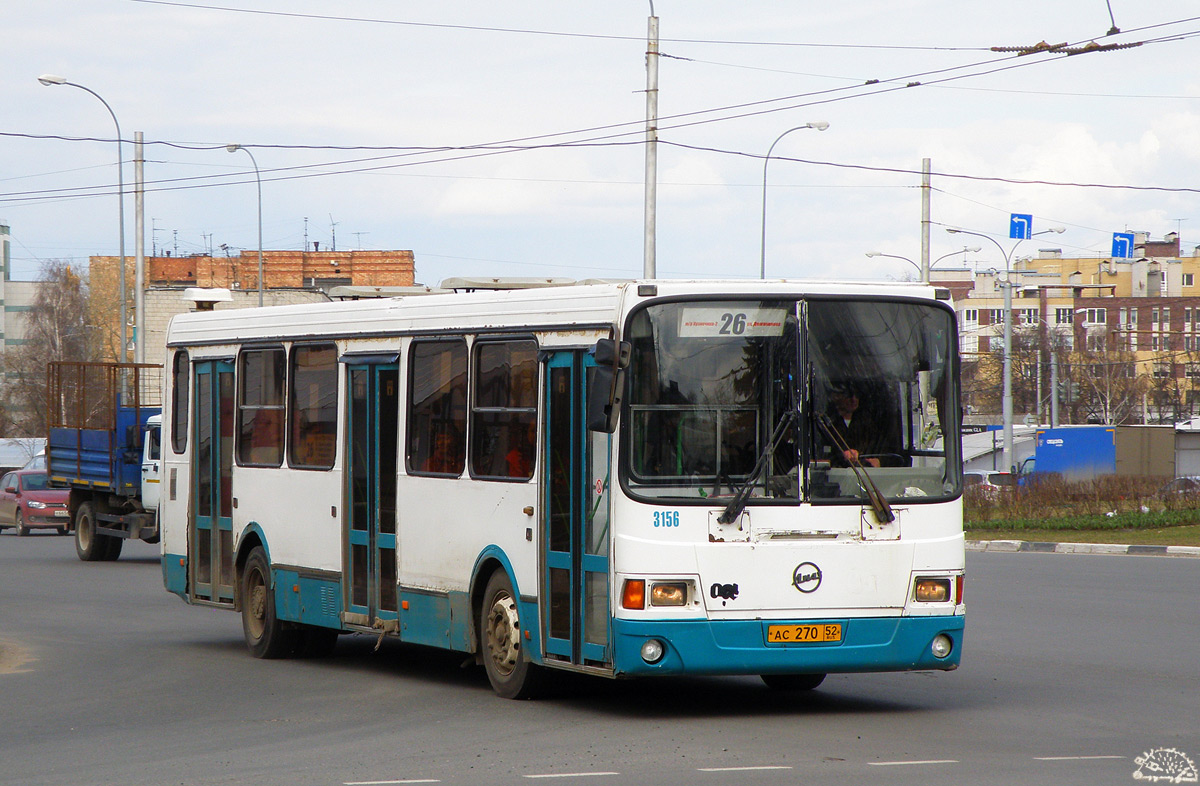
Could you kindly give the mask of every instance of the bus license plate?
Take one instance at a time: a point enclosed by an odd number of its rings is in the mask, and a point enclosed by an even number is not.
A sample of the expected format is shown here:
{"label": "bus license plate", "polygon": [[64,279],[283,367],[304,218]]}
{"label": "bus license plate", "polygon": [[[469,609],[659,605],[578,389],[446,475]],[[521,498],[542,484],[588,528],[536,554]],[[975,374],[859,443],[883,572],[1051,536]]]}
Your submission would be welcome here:
{"label": "bus license plate", "polygon": [[768,625],[767,638],[768,643],[806,643],[839,642],[842,637],[842,625],[838,623],[826,624]]}

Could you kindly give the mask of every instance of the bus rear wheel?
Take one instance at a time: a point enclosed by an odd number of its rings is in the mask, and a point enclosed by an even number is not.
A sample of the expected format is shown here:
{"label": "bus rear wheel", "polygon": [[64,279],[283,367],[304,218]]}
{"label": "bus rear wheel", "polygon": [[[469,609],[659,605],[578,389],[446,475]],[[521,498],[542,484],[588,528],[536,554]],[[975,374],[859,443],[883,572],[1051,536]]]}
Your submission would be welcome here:
{"label": "bus rear wheel", "polygon": [[277,617],[269,563],[261,546],[256,546],[250,553],[243,568],[241,586],[241,608],[244,637],[250,653],[257,658],[270,659],[287,657],[295,653],[297,631],[284,625]]}
{"label": "bus rear wheel", "polygon": [[518,699],[532,698],[539,690],[542,675],[540,667],[526,659],[522,643],[522,632],[516,600],[510,581],[503,570],[498,570],[488,579],[479,616],[479,643],[481,656],[492,688],[501,698]]}
{"label": "bus rear wheel", "polygon": [[817,688],[823,681],[827,675],[822,673],[811,673],[809,674],[768,674],[760,675],[763,682],[771,689],[785,691],[808,691]]}

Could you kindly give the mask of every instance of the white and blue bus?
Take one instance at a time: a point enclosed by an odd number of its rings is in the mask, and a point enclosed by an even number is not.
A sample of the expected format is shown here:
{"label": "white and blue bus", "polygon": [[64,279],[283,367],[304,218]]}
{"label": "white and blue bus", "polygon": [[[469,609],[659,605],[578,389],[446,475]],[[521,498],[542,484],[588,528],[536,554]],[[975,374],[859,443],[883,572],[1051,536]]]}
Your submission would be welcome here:
{"label": "white and blue bus", "polygon": [[[563,669],[615,678],[663,675],[759,675],[772,688],[812,689],[829,673],[956,669],[964,632],[962,488],[956,323],[944,291],[912,284],[751,281],[633,281],[525,286],[456,280],[434,294],[181,315],[169,325],[163,423],[162,567],[166,589],[190,603],[240,610],[249,651],[264,658],[328,654],[340,634],[364,633],[474,654],[502,697],[531,696],[546,669]],[[857,397],[856,430],[835,404],[849,390]]]}

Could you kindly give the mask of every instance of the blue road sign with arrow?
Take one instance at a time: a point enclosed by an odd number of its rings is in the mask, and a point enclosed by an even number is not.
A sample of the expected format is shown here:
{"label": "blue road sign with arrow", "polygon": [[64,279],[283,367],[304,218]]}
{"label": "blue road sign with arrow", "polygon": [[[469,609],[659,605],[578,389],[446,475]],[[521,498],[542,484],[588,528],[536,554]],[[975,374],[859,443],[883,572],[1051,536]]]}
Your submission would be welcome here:
{"label": "blue road sign with arrow", "polygon": [[1116,258],[1132,258],[1134,250],[1135,238],[1134,233],[1113,233],[1111,253],[1111,257]]}
{"label": "blue road sign with arrow", "polygon": [[1032,224],[1033,218],[1032,214],[1014,214],[1010,215],[1010,238],[1023,240],[1028,239],[1032,236]]}

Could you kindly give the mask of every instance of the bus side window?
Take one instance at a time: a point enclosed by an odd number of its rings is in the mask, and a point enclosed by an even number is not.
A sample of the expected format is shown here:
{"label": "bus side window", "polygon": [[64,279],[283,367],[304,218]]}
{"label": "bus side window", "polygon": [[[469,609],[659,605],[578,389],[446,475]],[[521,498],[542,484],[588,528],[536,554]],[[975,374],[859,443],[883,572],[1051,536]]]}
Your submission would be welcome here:
{"label": "bus side window", "polygon": [[529,480],[533,475],[536,452],[537,388],[537,344],[532,339],[478,342],[475,348],[473,383],[471,445],[471,470],[473,475],[502,480]]}
{"label": "bus side window", "polygon": [[461,475],[464,465],[466,428],[467,350],[465,342],[460,340],[414,341],[408,354],[410,371],[406,457],[406,472],[417,475]]}
{"label": "bus side window", "polygon": [[189,362],[189,354],[185,351],[179,351],[174,355],[173,363],[171,434],[172,449],[177,455],[186,451],[188,428]]}
{"label": "bus side window", "polygon": [[288,419],[289,425],[288,459],[290,466],[308,469],[329,470],[335,464],[338,382],[337,354],[335,345],[330,344],[314,346],[293,346],[291,357]]}
{"label": "bus side window", "polygon": [[286,359],[283,348],[242,351],[240,358],[239,391],[237,416],[239,433],[238,448],[239,464],[257,466],[281,466],[283,458],[284,430],[284,396]]}

